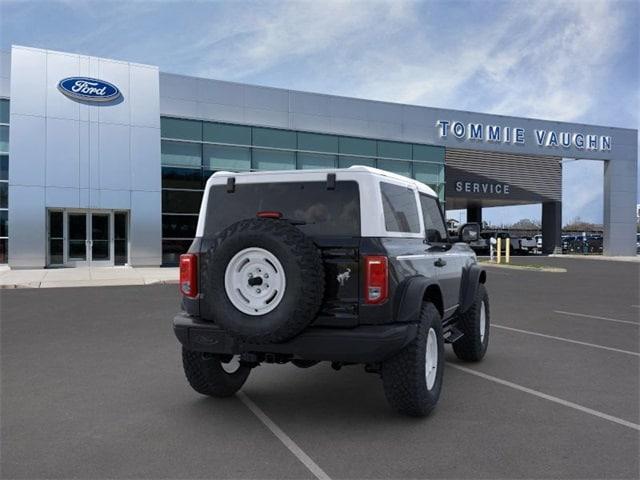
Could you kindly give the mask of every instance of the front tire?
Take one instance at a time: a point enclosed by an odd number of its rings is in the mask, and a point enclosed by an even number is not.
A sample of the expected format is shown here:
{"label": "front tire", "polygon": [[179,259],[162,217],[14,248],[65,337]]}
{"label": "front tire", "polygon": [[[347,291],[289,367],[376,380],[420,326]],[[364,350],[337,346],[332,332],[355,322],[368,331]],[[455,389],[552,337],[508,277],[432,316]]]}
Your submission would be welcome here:
{"label": "front tire", "polygon": [[490,328],[490,313],[488,293],[484,284],[478,284],[476,292],[476,296],[472,305],[460,318],[457,325],[464,335],[451,345],[457,357],[462,360],[472,362],[476,362],[482,360],[488,348]]}
{"label": "front tire", "polygon": [[200,394],[219,398],[232,396],[242,387],[250,373],[251,367],[238,362],[236,367],[228,368],[234,364],[233,359],[227,362],[223,362],[223,358],[219,356],[211,354],[189,350],[183,347],[182,352],[183,365],[185,374],[189,383],[194,390]]}
{"label": "front tire", "polygon": [[428,415],[437,404],[441,391],[444,367],[444,342],[441,323],[441,316],[437,309],[432,303],[424,302],[421,312],[417,335],[411,343],[393,357],[383,362],[381,370],[384,390],[388,401],[398,412],[409,416],[422,417]]}

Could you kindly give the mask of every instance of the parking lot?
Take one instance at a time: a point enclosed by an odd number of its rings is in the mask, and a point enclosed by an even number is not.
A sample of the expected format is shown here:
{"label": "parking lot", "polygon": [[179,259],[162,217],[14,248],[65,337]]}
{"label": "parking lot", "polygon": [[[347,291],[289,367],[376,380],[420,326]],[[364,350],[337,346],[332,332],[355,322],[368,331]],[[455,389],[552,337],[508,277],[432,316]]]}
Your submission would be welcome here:
{"label": "parking lot", "polygon": [[178,306],[177,286],[0,290],[1,338],[1,478],[462,478],[639,478],[639,403],[639,264],[581,259],[516,258],[515,263],[531,262],[566,267],[567,273],[549,273],[491,268],[487,273],[493,324],[488,355],[481,364],[461,364],[448,348],[442,399],[433,415],[425,419],[402,418],[387,405],[379,378],[356,365],[334,372],[326,362],[305,370],[289,365],[263,365],[253,371],[240,397],[222,400],[201,397],[189,388],[182,373],[178,344],[171,330],[171,319]]}

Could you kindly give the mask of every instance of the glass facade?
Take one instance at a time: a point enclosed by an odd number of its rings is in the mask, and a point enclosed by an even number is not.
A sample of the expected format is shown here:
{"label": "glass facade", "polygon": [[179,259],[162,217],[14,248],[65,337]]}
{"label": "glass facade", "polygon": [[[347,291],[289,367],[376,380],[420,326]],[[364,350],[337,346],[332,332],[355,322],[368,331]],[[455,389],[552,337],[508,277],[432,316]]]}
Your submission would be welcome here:
{"label": "glass facade", "polygon": [[9,99],[0,99],[0,264],[4,264],[8,262],[8,239],[9,235],[8,214],[8,201],[9,187],[8,183],[9,165]]}
{"label": "glass facade", "polygon": [[162,185],[162,248],[164,265],[177,264],[180,254],[187,250],[194,236],[200,204],[206,181],[211,174],[218,170],[239,171],[253,171],[328,168],[346,168],[353,165],[362,165],[375,167],[417,179],[429,185],[439,194],[440,202],[444,202],[444,148],[434,146],[268,128],[161,117]]}

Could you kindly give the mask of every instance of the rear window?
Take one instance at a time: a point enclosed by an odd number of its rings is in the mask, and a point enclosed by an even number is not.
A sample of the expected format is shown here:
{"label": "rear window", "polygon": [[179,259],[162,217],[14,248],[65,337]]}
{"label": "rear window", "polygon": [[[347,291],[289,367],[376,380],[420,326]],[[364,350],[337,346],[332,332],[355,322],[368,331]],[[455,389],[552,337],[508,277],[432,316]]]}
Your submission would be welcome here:
{"label": "rear window", "polygon": [[205,230],[205,235],[211,236],[242,219],[255,218],[257,213],[263,211],[276,211],[282,213],[283,218],[301,223],[298,227],[308,236],[360,236],[360,205],[358,184],[354,181],[337,181],[335,189],[329,190],[326,181],[320,182],[297,182],[254,184],[236,184],[234,192],[227,192],[227,185],[213,186],[210,191]]}
{"label": "rear window", "polygon": [[380,183],[385,223],[385,227],[388,232],[420,233],[420,224],[418,210],[414,191],[406,187],[384,182]]}

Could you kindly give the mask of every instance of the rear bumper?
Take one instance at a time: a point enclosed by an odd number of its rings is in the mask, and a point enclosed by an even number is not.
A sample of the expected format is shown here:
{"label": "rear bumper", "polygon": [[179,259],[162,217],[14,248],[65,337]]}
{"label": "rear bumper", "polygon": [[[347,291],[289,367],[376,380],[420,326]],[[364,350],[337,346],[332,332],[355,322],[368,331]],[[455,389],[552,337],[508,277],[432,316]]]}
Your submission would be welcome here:
{"label": "rear bumper", "polygon": [[369,363],[382,361],[400,350],[413,340],[417,332],[417,324],[399,324],[364,326],[346,329],[310,327],[294,338],[285,342],[274,344],[257,345],[245,343],[237,340],[212,323],[201,321],[184,313],[174,316],[174,332],[181,344],[190,350],[221,354],[262,353],[284,354],[304,359],[362,363]]}

